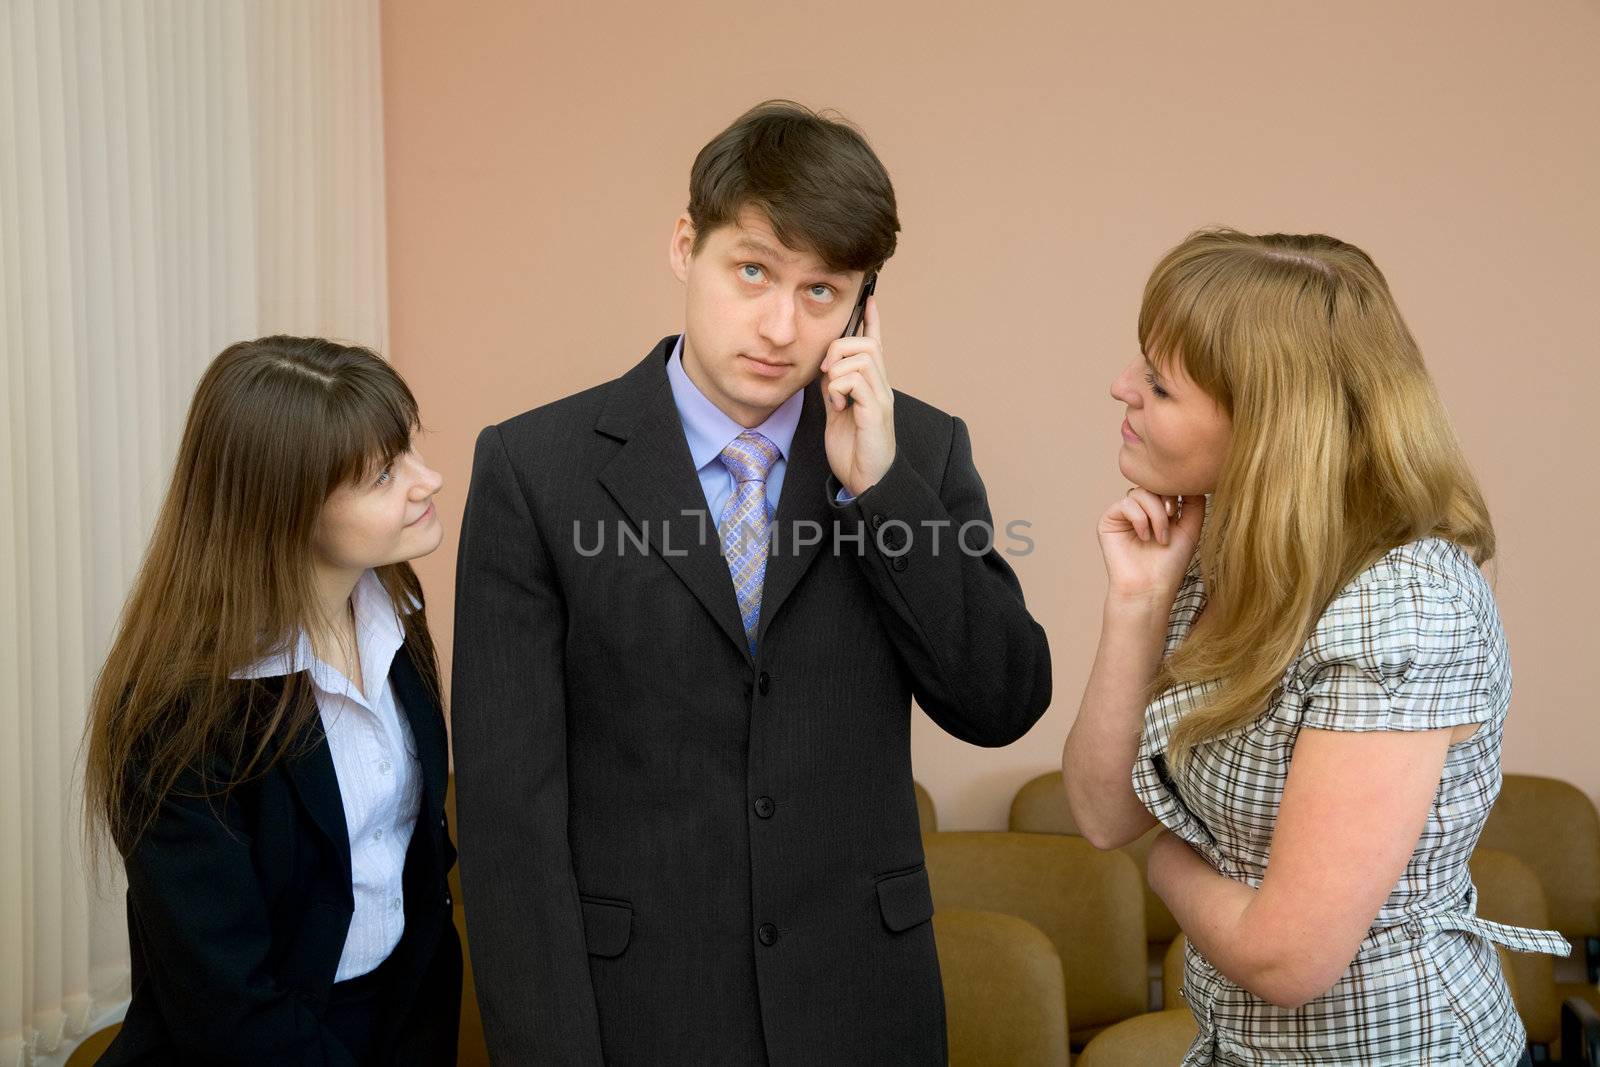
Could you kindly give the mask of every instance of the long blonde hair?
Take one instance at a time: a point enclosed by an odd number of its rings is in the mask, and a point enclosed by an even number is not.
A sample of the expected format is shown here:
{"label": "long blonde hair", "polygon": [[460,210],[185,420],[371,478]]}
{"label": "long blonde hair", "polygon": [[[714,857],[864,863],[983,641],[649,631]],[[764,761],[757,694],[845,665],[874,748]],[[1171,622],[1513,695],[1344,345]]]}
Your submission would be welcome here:
{"label": "long blonde hair", "polygon": [[[98,855],[105,835],[126,855],[186,771],[202,794],[216,798],[284,758],[318,713],[308,685],[291,673],[281,686],[232,679],[232,673],[290,645],[298,632],[325,629],[313,586],[312,533],[323,503],[340,484],[356,484],[409,448],[419,418],[415,398],[394,369],[369,350],[320,339],[278,336],[234,344],[213,359],[192,401],[172,478],[149,545],[91,698],[85,755],[86,827],[91,854]],[[420,584],[409,563],[378,567],[376,572],[403,621],[406,647],[427,688],[438,696],[436,656],[426,623]]]}
{"label": "long blonde hair", "polygon": [[1486,507],[1432,381],[1381,272],[1363,250],[1325,235],[1251,235],[1219,229],[1196,232],[1164,257],[1147,283],[1139,319],[1140,346],[1159,368],[1174,359],[1231,418],[1232,436],[1198,551],[1209,600],[1202,620],[1158,672],[1151,695],[1182,683],[1218,682],[1204,703],[1186,713],[1171,735],[1169,757],[1181,761],[1194,746],[1261,715],[1284,672],[1337,592],[1386,551],[1421,537],[1442,537],[1460,544],[1480,566],[1494,554],[1494,535]]}

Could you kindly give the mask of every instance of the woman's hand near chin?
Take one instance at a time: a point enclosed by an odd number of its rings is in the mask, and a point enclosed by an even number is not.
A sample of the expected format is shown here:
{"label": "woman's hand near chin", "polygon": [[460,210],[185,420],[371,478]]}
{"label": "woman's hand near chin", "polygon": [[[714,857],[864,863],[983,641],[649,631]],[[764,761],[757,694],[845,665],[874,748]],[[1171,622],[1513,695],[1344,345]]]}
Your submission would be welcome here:
{"label": "woman's hand near chin", "polygon": [[1071,812],[1082,834],[1099,848],[1121,848],[1156,823],[1132,788],[1131,771],[1139,746],[1147,689],[1159,670],[1170,608],[1197,545],[1204,520],[1204,498],[1189,498],[1180,513],[1179,502],[1136,487],[1109,507],[1099,520],[1098,535],[1110,580],[1100,639],[1079,712],[1063,748],[1063,771]]}
{"label": "woman's hand near chin", "polygon": [[1164,497],[1137,486],[1115,502],[1102,514],[1098,526],[1098,537],[1108,576],[1108,600],[1169,608],[1197,547],[1205,516],[1204,497]]}

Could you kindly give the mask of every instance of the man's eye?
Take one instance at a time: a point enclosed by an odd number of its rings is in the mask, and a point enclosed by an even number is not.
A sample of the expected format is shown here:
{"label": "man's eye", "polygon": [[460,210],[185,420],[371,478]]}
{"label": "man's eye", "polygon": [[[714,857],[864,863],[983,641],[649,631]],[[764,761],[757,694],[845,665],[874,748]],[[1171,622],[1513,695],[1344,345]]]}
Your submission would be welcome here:
{"label": "man's eye", "polygon": [[809,291],[812,299],[822,302],[831,302],[835,295],[834,289],[827,285],[819,284],[810,287]]}
{"label": "man's eye", "polygon": [[763,276],[762,268],[756,265],[750,264],[745,264],[740,267],[741,277],[748,281],[759,281]]}
{"label": "man's eye", "polygon": [[375,481],[376,485],[381,486],[388,483],[392,478],[392,465],[383,468],[378,475]]}

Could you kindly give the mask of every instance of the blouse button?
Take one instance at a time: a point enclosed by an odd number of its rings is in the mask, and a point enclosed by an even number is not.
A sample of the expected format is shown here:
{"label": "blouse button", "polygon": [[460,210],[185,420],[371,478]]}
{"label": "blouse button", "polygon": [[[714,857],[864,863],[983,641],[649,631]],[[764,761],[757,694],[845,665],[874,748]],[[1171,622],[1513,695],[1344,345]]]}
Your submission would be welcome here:
{"label": "blouse button", "polygon": [[381,773],[386,775],[390,773],[392,769],[392,766],[389,761],[385,760],[379,764],[379,769]]}

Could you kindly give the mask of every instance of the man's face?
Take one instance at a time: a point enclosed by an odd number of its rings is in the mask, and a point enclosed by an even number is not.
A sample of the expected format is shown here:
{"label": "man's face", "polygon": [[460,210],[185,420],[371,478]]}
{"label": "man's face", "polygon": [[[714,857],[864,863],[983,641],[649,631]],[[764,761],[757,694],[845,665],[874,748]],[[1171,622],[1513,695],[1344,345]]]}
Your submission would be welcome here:
{"label": "man's face", "polygon": [[816,378],[829,346],[844,330],[863,278],[863,272],[830,270],[814,253],[788,248],[777,239],[765,215],[756,209],[744,209],[735,224],[719,226],[705,235],[698,251],[693,251],[695,232],[687,216],[679,217],[670,248],[671,268],[686,287],[686,330],[682,361],[690,380],[722,411],[745,428],[761,425],[779,405]]}

